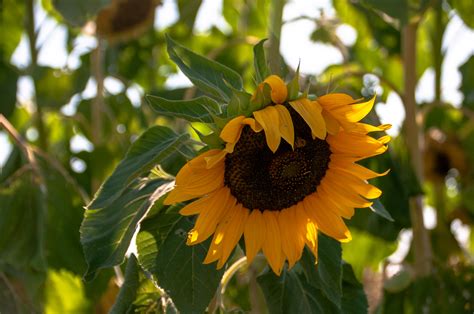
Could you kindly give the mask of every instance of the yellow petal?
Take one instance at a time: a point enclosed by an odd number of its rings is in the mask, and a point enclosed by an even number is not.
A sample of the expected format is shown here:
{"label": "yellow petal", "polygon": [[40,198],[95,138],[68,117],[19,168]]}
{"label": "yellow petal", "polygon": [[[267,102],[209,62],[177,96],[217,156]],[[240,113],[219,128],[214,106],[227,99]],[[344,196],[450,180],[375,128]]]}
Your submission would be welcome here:
{"label": "yellow petal", "polygon": [[318,103],[320,103],[323,108],[330,111],[330,112],[335,109],[347,106],[356,102],[358,100],[355,100],[349,95],[341,93],[331,93],[317,98]]}
{"label": "yellow petal", "polygon": [[305,98],[304,98],[293,101],[289,103],[298,113],[305,121],[311,129],[312,131],[313,138],[317,137],[321,139],[326,139],[326,125],[321,113],[322,109],[320,105],[316,102],[312,102]]}
{"label": "yellow petal", "polygon": [[384,176],[390,172],[390,169],[389,169],[382,173],[378,173],[371,170],[353,162],[349,162],[332,158],[328,168],[335,169],[352,174],[363,180],[367,180],[378,177]]}
{"label": "yellow petal", "polygon": [[323,119],[324,118],[327,130],[327,132],[334,135],[338,133],[341,127],[339,123],[328,111],[324,110],[322,112]]}
{"label": "yellow petal", "polygon": [[341,242],[347,242],[351,240],[350,232],[341,217],[333,212],[322,207],[322,204],[318,196],[313,194],[306,197],[303,201],[304,207],[309,217],[316,222],[318,229],[327,235]]}
{"label": "yellow petal", "polygon": [[295,212],[296,208],[292,207],[284,209],[279,213],[278,218],[278,222],[281,234],[281,241],[282,250],[288,259],[289,265],[290,270],[296,262],[300,259],[304,245],[304,241],[299,241],[301,238],[300,233],[304,232],[298,224],[295,216]]}
{"label": "yellow petal", "polygon": [[382,191],[373,185],[369,184],[365,181],[345,172],[337,171],[336,174],[344,183],[347,187],[355,191],[362,196],[368,199],[375,199],[379,197],[382,193]]}
{"label": "yellow petal", "polygon": [[243,234],[247,219],[249,214],[249,209],[243,208],[241,204],[237,204],[230,212],[233,214],[229,215],[229,213],[219,225],[218,230],[219,233],[224,233],[224,237],[222,241],[222,255],[219,260],[217,267],[218,269],[222,267],[227,260]]}
{"label": "yellow petal", "polygon": [[393,126],[390,124],[383,124],[378,126],[374,126],[369,124],[361,123],[357,123],[355,128],[354,128],[350,131],[355,132],[365,134],[373,132],[382,132],[390,129]]}
{"label": "yellow petal", "polygon": [[276,152],[280,143],[281,139],[280,131],[279,126],[280,123],[279,118],[279,114],[277,110],[274,106],[268,106],[261,110],[253,112],[253,114],[258,123],[263,127],[265,133],[267,144],[272,152]]}
{"label": "yellow petal", "polygon": [[335,199],[343,203],[347,206],[351,206],[355,208],[364,208],[372,206],[373,203],[363,198],[355,191],[346,184],[341,182],[340,178],[335,175],[331,173],[327,175],[320,184],[320,185],[324,186],[325,190]]}
{"label": "yellow petal", "polygon": [[262,126],[256,121],[252,118],[245,118],[242,122],[242,124],[247,125],[249,125],[251,127],[253,131],[257,133],[263,130]]}
{"label": "yellow petal", "polygon": [[372,109],[376,98],[375,94],[369,101],[352,105],[349,106],[350,110],[346,112],[346,119],[351,122],[357,122],[364,118]]}
{"label": "yellow petal", "polygon": [[329,135],[326,140],[330,145],[331,151],[336,154],[341,154],[352,155],[352,157],[369,157],[377,155],[382,153],[386,151],[387,147],[382,143],[380,141],[376,140],[369,136],[342,131],[341,131],[336,135]]}
{"label": "yellow petal", "polygon": [[244,231],[244,235],[246,252],[247,260],[249,264],[251,263],[258,252],[261,249],[265,234],[266,234],[266,226],[265,221],[262,214],[259,210],[252,210],[247,220]]}
{"label": "yellow petal", "polygon": [[266,227],[265,239],[262,245],[263,252],[265,255],[272,270],[278,275],[281,273],[283,264],[282,256],[282,252],[280,230],[278,223],[278,211],[271,211],[265,210],[263,213],[263,217],[265,221]]}
{"label": "yellow petal", "polygon": [[326,209],[333,211],[334,213],[343,217],[347,219],[351,219],[354,214],[354,207],[344,205],[342,202],[339,202],[331,197],[329,193],[325,190],[321,184],[318,187],[317,192],[319,199],[321,202],[321,206]]}
{"label": "yellow petal", "polygon": [[215,167],[219,162],[223,162],[224,158],[227,154],[227,151],[223,150],[220,151],[220,152],[212,156],[206,157],[205,156],[206,165],[206,169],[209,169]]}
{"label": "yellow petal", "polygon": [[235,118],[230,121],[225,125],[220,134],[221,139],[228,143],[236,143],[238,140],[240,136],[243,127],[242,122],[245,118],[243,115]]}
{"label": "yellow petal", "polygon": [[276,104],[280,104],[284,103],[287,97],[288,92],[287,91],[287,87],[283,80],[279,77],[275,75],[270,75],[263,81],[271,86],[271,95],[272,101]]}
{"label": "yellow petal", "polygon": [[187,243],[189,245],[193,245],[205,241],[216,229],[217,224],[221,221],[226,214],[236,203],[236,199],[230,194],[230,190],[228,188],[224,187],[214,193],[208,197],[206,202],[202,204],[202,208],[195,225],[194,229],[190,232]]}
{"label": "yellow petal", "polygon": [[284,106],[280,105],[275,105],[274,107],[276,108],[279,114],[279,123],[280,123],[279,127],[281,136],[287,142],[294,148],[294,129],[293,124],[290,113],[289,112]]}
{"label": "yellow petal", "polygon": [[193,199],[193,198],[200,197],[195,195],[187,193],[177,187],[176,186],[173,190],[168,193],[168,195],[164,201],[164,205],[169,205]]}
{"label": "yellow petal", "polygon": [[208,252],[203,262],[204,264],[208,264],[213,262],[219,259],[222,255],[222,247],[221,243],[223,243],[216,240],[223,235],[216,233],[215,233],[212,241],[211,242]]}

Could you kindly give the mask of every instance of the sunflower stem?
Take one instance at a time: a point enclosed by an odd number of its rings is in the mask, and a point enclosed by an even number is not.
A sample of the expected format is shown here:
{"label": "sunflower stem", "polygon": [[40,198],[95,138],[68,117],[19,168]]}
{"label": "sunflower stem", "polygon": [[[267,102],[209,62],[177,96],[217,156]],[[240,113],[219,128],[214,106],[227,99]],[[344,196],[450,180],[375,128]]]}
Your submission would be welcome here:
{"label": "sunflower stem", "polygon": [[283,21],[282,22],[283,13],[283,9],[285,4],[285,0],[272,0],[270,10],[268,35],[269,41],[267,53],[270,69],[272,74],[281,75],[281,69],[280,42],[281,32]]}
{"label": "sunflower stem", "polygon": [[[408,146],[414,170],[419,182],[423,182],[423,169],[421,145],[422,138],[419,126],[417,120],[417,106],[415,98],[415,89],[417,81],[416,66],[416,38],[418,23],[408,23],[403,29],[402,35],[404,68],[405,77],[404,84],[404,102],[406,114],[405,126],[407,146]],[[430,274],[432,270],[432,256],[431,245],[429,235],[423,220],[423,195],[416,195],[410,201],[410,214],[413,232],[413,246],[415,258],[415,271],[417,276],[426,276]]]}

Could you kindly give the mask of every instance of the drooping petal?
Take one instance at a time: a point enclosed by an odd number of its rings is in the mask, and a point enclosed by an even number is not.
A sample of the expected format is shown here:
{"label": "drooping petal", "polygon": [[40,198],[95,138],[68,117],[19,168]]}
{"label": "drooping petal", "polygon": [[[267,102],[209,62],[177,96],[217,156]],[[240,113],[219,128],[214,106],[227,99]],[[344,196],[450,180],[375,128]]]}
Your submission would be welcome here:
{"label": "drooping petal", "polygon": [[303,237],[304,242],[308,247],[311,250],[317,261],[318,257],[318,236],[317,232],[318,228],[314,220],[312,220],[307,214],[303,202],[300,202],[295,205],[297,210],[295,212],[297,221],[303,226],[304,238]]}
{"label": "drooping petal", "polygon": [[218,226],[217,233],[223,233],[224,237],[222,241],[222,254],[219,260],[217,267],[219,269],[223,266],[236,246],[243,233],[249,213],[249,209],[243,208],[241,204],[237,204],[224,219]]}
{"label": "drooping petal", "polygon": [[341,217],[330,210],[323,208],[320,200],[318,196],[313,194],[306,197],[303,201],[304,207],[308,215],[316,222],[318,229],[327,235],[341,242],[347,242],[351,240],[350,232]]}
{"label": "drooping petal", "polygon": [[382,193],[382,191],[376,187],[352,175],[342,171],[336,171],[338,177],[345,182],[347,186],[355,191],[359,194],[367,199],[375,199],[379,197]]}
{"label": "drooping petal", "polygon": [[290,102],[291,107],[302,117],[311,129],[312,131],[313,138],[318,137],[316,138],[325,139],[326,137],[326,125],[322,115],[322,109],[320,105],[316,102],[312,102],[305,98],[303,98]]}
{"label": "drooping petal", "polygon": [[289,208],[284,209],[279,213],[278,218],[278,222],[281,234],[281,240],[282,250],[285,255],[288,259],[289,265],[290,270],[301,257],[304,245],[304,241],[301,235],[306,231],[302,229],[304,225],[298,223],[298,221],[296,218],[296,205]]}
{"label": "drooping petal", "polygon": [[187,243],[189,245],[197,244],[206,240],[216,229],[217,224],[221,221],[226,214],[236,203],[236,199],[230,194],[230,190],[225,186],[208,197],[206,202],[202,204],[202,208],[199,215],[193,230],[190,231]]}
{"label": "drooping petal", "polygon": [[336,135],[329,135],[326,140],[330,145],[332,152],[336,154],[347,155],[353,157],[369,157],[381,154],[387,150],[387,148],[384,144],[377,140],[369,136],[356,134],[343,131],[341,131]]}
{"label": "drooping petal", "polygon": [[272,101],[276,104],[280,104],[284,103],[287,98],[288,93],[286,84],[284,82],[279,76],[275,75],[270,75],[263,81],[271,86],[271,95]]}
{"label": "drooping petal", "polygon": [[244,230],[244,235],[246,252],[247,260],[249,264],[251,263],[262,246],[266,232],[266,226],[265,221],[262,214],[259,210],[252,210],[247,220]]}
{"label": "drooping petal", "polygon": [[276,108],[279,114],[279,121],[280,125],[279,126],[281,137],[283,137],[287,143],[288,142],[292,147],[293,149],[294,145],[294,128],[290,113],[289,112],[284,106],[280,105],[275,105],[275,110]]}
{"label": "drooping petal", "polygon": [[280,229],[278,223],[278,211],[270,211],[266,210],[263,212],[263,216],[266,226],[265,240],[262,244],[262,249],[267,259],[270,266],[274,272],[278,275],[281,273],[284,260],[282,259],[282,255],[281,238]]}
{"label": "drooping petal", "polygon": [[263,127],[265,134],[267,144],[272,152],[276,152],[280,144],[281,138],[280,130],[279,125],[280,125],[279,114],[277,110],[274,106],[268,106],[261,110],[253,112],[253,114],[258,123]]}
{"label": "drooping petal", "polygon": [[246,117],[242,115],[237,117],[236,117],[227,123],[222,130],[220,134],[221,139],[225,141],[227,143],[236,143],[238,140],[240,136],[243,126],[242,122],[245,118]]}
{"label": "drooping petal", "polygon": [[356,163],[345,161],[344,159],[332,158],[328,168],[335,169],[339,171],[343,171],[354,175],[363,180],[367,180],[378,177],[384,176],[390,172],[390,169],[389,169],[382,173],[378,173]]}
{"label": "drooping petal", "polygon": [[353,122],[357,122],[364,118],[372,109],[374,105],[376,97],[375,94],[371,99],[365,102],[347,106],[351,109],[346,112],[345,116],[348,121]]}

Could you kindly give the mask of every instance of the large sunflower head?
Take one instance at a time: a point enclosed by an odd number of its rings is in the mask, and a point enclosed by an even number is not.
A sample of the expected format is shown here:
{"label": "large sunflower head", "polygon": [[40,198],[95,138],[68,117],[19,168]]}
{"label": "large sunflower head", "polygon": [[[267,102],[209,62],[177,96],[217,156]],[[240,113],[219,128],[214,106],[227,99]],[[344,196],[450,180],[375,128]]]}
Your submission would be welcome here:
{"label": "large sunflower head", "polygon": [[329,94],[312,100],[296,92],[278,76],[270,75],[258,86],[252,97],[252,102],[264,97],[265,90],[270,97],[265,105],[247,114],[235,117],[226,123],[219,134],[225,146],[220,149],[211,149],[190,160],[176,175],[176,185],[165,200],[167,204],[194,200],[179,211],[183,215],[198,215],[194,228],[189,232],[187,245],[199,244],[214,235],[204,264],[218,261],[217,268],[223,266],[243,235],[245,242],[245,251],[249,264],[261,249],[270,266],[276,274],[280,274],[287,260],[289,269],[300,259],[305,245],[317,256],[317,235],[319,231],[341,242],[351,241],[351,235],[343,220],[353,217],[354,208],[371,207],[372,201],[381,195],[381,191],[366,181],[382,175],[357,164],[359,160],[380,154],[387,150],[388,136],[373,138],[367,133],[389,129],[389,125],[374,126],[358,122],[373,108],[374,98],[362,102],[344,94]]}

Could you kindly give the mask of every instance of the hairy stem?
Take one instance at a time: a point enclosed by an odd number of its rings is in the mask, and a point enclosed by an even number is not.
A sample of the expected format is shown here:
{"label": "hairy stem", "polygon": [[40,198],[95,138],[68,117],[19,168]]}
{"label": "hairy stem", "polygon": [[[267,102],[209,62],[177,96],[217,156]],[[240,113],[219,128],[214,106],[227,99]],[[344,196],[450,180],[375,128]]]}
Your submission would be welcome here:
{"label": "hairy stem", "polygon": [[[404,102],[406,114],[405,127],[407,144],[415,173],[420,182],[423,182],[422,143],[422,138],[417,119],[417,107],[415,97],[415,89],[417,81],[416,70],[416,45],[417,23],[410,23],[405,26],[402,34],[404,69],[405,76],[404,87]],[[428,232],[424,225],[423,216],[423,195],[414,196],[410,201],[410,214],[413,232],[413,246],[415,258],[415,271],[417,276],[426,276],[431,273],[432,265],[432,254],[430,240]]]}

